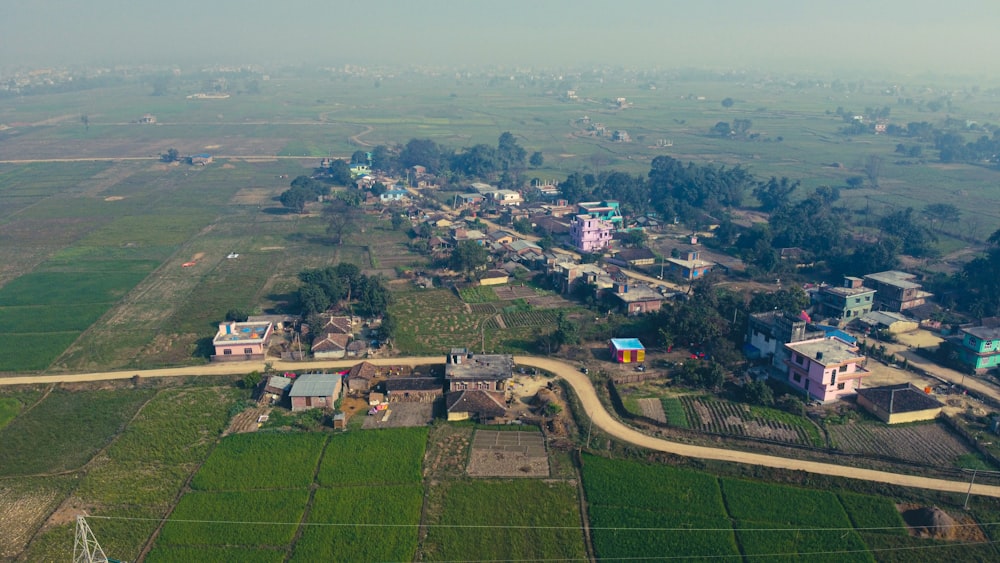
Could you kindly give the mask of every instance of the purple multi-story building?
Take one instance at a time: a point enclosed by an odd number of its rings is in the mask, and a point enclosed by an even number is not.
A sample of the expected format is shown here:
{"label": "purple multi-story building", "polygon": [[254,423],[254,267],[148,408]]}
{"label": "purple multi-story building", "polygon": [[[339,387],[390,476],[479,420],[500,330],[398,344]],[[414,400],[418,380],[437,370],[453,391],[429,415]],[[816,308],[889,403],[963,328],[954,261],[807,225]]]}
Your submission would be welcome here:
{"label": "purple multi-story building", "polygon": [[570,234],[573,245],[582,252],[589,253],[602,251],[610,245],[614,228],[611,222],[596,218],[589,215],[581,214],[575,216],[570,228]]}

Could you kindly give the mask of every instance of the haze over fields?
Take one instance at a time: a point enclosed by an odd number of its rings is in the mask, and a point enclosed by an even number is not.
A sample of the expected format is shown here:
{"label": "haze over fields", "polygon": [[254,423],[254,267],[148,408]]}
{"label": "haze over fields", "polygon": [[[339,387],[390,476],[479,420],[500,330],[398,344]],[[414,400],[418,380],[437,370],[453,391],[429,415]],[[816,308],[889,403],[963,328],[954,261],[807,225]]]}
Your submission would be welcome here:
{"label": "haze over fields", "polygon": [[435,65],[497,64],[519,66],[605,64],[666,67],[689,66],[783,68],[821,72],[870,71],[909,74],[933,72],[966,73],[985,79],[998,70],[996,25],[1000,22],[1000,2],[985,0],[849,0],[809,2],[798,0],[712,0],[701,2],[666,0],[625,0],[614,2],[591,0],[508,0],[501,2],[432,0],[347,2],[304,0],[250,3],[234,0],[152,2],[36,0],[0,3],[0,67],[78,64],[195,63],[333,63]]}

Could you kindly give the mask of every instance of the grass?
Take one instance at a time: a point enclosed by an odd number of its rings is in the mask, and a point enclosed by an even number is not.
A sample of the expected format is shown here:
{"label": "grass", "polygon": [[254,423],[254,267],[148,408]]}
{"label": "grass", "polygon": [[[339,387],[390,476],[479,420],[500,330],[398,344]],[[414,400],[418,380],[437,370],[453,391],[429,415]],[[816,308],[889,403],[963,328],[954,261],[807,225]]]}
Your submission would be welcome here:
{"label": "grass", "polygon": [[671,513],[663,511],[652,511],[634,508],[595,505],[588,508],[592,529],[594,549],[598,558],[614,559],[618,558],[655,559],[666,554],[686,558],[714,558],[739,557],[739,550],[728,518],[682,513]]}
{"label": "grass", "polygon": [[[434,516],[429,517],[430,527],[422,549],[425,561],[486,560],[503,560],[582,559],[586,556],[580,524],[580,516],[575,487],[565,482],[546,482],[538,480],[492,480],[488,481],[460,481],[444,482],[431,489]],[[452,525],[481,525],[489,529],[488,533],[447,526]]]}
{"label": "grass", "polygon": [[[595,456],[584,456],[583,461],[583,476],[588,503],[598,505],[654,510],[663,510],[668,498],[670,504],[679,504],[688,507],[688,511],[713,516],[725,514],[719,483],[713,476],[693,471],[653,465],[637,462],[612,460]],[[621,474],[627,474],[630,478],[622,479]]]}
{"label": "grass", "polygon": [[265,479],[268,485],[276,485],[280,488],[295,488],[308,487],[312,482],[320,456],[328,436],[323,434],[297,433],[284,434],[278,433],[251,433],[231,435],[222,440],[195,476],[191,484],[193,489],[205,491],[245,491],[268,487],[262,485],[261,478]]}
{"label": "grass", "polygon": [[899,535],[907,535],[906,526],[899,512],[892,501],[887,498],[841,492],[838,496],[855,528],[860,531]]}
{"label": "grass", "polygon": [[791,526],[834,527],[850,527],[850,522],[846,513],[834,493],[823,491],[732,479],[721,479],[727,509],[732,517],[742,520],[779,524]]}
{"label": "grass", "polygon": [[[0,478],[0,515],[4,515],[0,520],[0,559],[5,561],[14,560],[31,538],[34,531],[47,520],[51,512],[57,508],[78,483],[78,478],[74,475],[58,475],[60,476]],[[30,558],[24,560],[43,560]],[[64,554],[60,559],[66,559]]]}
{"label": "grass", "polygon": [[108,444],[142,405],[152,397],[153,392],[146,390],[124,390],[72,392],[55,390],[32,410],[16,418],[0,431],[0,443],[5,444],[0,450],[0,476],[25,475],[63,471],[77,469],[85,463],[101,448]]}
{"label": "grass", "polygon": [[344,433],[332,436],[317,476],[318,483],[325,486],[385,485],[419,483],[421,478],[421,466],[427,441],[428,430],[424,428],[401,428]]}
{"label": "grass", "polygon": [[492,287],[474,286],[461,288],[459,291],[462,301],[469,304],[497,302],[499,299]]}
{"label": "grass", "polygon": [[675,397],[663,397],[661,402],[668,424],[681,428],[689,429],[690,427],[683,405],[679,399]]}
{"label": "grass", "polygon": [[316,491],[307,523],[314,524],[305,526],[301,537],[296,544],[292,561],[359,561],[412,561],[417,548],[418,527],[423,499],[423,487],[418,484],[392,486],[324,488]]}

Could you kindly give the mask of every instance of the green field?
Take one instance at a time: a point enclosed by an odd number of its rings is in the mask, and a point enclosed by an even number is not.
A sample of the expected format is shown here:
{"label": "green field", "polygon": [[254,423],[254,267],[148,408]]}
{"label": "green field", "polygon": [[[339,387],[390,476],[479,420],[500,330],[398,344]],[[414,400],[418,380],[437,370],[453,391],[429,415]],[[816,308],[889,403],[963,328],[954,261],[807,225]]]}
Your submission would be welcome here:
{"label": "green field", "polygon": [[421,479],[421,469],[428,432],[426,428],[405,428],[346,433],[332,437],[317,475],[318,483],[324,486],[374,486],[419,483]]}
{"label": "green field", "polygon": [[[581,520],[575,487],[563,482],[547,482],[536,480],[492,480],[488,481],[455,481],[441,484],[431,490],[432,501],[440,512],[430,519],[430,526],[422,551],[426,561],[487,560],[542,560],[552,558],[569,559],[584,558],[586,553],[580,528]],[[483,526],[481,531],[448,526]]]}
{"label": "green field", "polygon": [[328,437],[321,434],[250,433],[231,435],[223,440],[196,475],[191,484],[194,489],[205,491],[246,491],[262,488],[261,477],[281,488],[304,488],[310,485]]}

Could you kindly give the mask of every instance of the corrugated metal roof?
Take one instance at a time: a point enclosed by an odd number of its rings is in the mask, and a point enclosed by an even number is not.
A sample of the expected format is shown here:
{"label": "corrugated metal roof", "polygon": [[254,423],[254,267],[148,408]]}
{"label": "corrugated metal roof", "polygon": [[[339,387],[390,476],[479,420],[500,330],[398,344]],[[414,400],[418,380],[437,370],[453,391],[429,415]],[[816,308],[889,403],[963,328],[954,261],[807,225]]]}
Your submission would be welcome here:
{"label": "corrugated metal roof", "polygon": [[332,396],[337,389],[339,382],[342,376],[339,374],[324,374],[314,373],[312,374],[304,374],[298,377],[293,385],[290,394],[291,397],[301,397]]}

